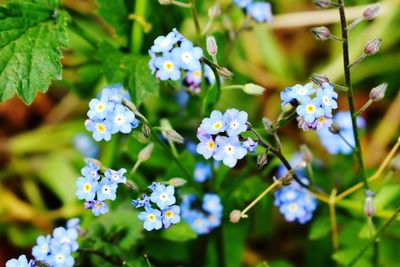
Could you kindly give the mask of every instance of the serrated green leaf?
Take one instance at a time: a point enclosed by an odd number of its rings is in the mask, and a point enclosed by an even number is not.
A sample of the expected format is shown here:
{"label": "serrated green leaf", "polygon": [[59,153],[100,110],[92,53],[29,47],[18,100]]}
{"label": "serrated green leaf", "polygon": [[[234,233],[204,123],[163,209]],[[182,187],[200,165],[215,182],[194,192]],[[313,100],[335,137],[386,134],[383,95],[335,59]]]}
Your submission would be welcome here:
{"label": "serrated green leaf", "polygon": [[54,12],[55,1],[45,1],[47,0],[35,1],[20,1],[12,2],[4,7],[0,7],[0,55],[0,100],[4,101],[12,97],[17,93],[22,98],[25,103],[30,104],[34,99],[36,92],[46,92],[52,79],[61,79],[62,70],[60,60],[62,55],[61,48],[66,47],[68,40],[66,31],[66,27],[68,16],[66,12],[62,11]]}
{"label": "serrated green leaf", "polygon": [[159,90],[159,82],[151,73],[148,67],[148,57],[140,55],[124,54],[110,44],[105,43],[100,46],[98,54],[99,59],[102,61],[103,71],[106,78],[109,83],[120,83],[124,85],[124,87],[128,89],[134,103],[139,106],[150,94],[157,95]]}
{"label": "serrated green leaf", "polygon": [[124,0],[97,0],[99,7],[97,13],[105,22],[115,29],[117,34],[124,37],[128,34],[129,30],[128,9],[126,5]]}

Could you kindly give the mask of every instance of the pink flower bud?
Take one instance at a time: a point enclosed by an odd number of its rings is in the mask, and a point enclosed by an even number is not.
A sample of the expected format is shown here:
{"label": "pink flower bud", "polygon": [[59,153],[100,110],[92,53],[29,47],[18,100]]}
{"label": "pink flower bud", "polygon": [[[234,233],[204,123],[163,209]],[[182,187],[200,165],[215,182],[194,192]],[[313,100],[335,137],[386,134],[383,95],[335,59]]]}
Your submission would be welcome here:
{"label": "pink flower bud", "polygon": [[377,102],[384,98],[387,87],[387,83],[384,83],[374,88],[370,91],[369,97],[373,102]]}
{"label": "pink flower bud", "polygon": [[329,83],[329,79],[326,75],[320,74],[312,74],[311,79],[314,83],[321,85],[324,83]]}
{"label": "pink flower bud", "polygon": [[206,40],[207,50],[208,53],[212,56],[216,56],[218,51],[218,49],[215,38],[212,36],[208,36]]}
{"label": "pink flower bud", "polygon": [[369,20],[373,20],[377,15],[379,11],[380,7],[380,6],[376,4],[374,5],[368,6],[366,10],[363,13],[363,15],[364,19]]}
{"label": "pink flower bud", "polygon": [[375,194],[371,191],[370,190],[366,190],[365,195],[366,193],[366,196],[364,208],[364,212],[366,216],[370,217],[370,218],[374,216],[375,212],[375,207],[373,202],[373,198]]}
{"label": "pink flower bud", "polygon": [[312,28],[311,31],[314,35],[317,40],[321,40],[324,41],[329,39],[331,35],[329,29],[323,26],[320,27]]}
{"label": "pink flower bud", "polygon": [[154,146],[154,144],[152,143],[150,143],[140,151],[138,155],[138,159],[143,162],[144,161],[148,160],[150,157],[152,153]]}
{"label": "pink flower bud", "polygon": [[314,0],[313,2],[315,6],[317,6],[319,8],[328,8],[332,6],[332,2],[329,0]]}
{"label": "pink flower bud", "polygon": [[380,45],[381,43],[381,39],[377,38],[374,39],[368,42],[367,43],[364,48],[364,53],[368,55],[372,55],[376,54],[379,50]]}
{"label": "pink flower bud", "polygon": [[217,4],[213,6],[208,9],[208,16],[213,19],[217,18],[221,13],[221,9],[219,4]]}

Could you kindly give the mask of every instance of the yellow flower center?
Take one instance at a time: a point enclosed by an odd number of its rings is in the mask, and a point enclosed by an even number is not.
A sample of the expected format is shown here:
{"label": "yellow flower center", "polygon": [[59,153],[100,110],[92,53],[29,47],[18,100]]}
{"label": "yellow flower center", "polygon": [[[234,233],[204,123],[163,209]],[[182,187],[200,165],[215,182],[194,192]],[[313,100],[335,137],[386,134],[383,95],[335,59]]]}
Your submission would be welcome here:
{"label": "yellow flower center", "polygon": [[219,130],[222,126],[222,125],[221,121],[218,121],[213,124],[213,129],[215,130]]}
{"label": "yellow flower center", "polygon": [[292,211],[296,211],[298,208],[297,204],[293,203],[289,205],[289,209]]}
{"label": "yellow flower center", "polygon": [[106,128],[104,124],[100,123],[99,124],[98,122],[97,127],[98,132],[102,133],[106,131]]}
{"label": "yellow flower center", "polygon": [[318,123],[322,124],[323,123],[327,120],[326,119],[325,117],[321,117],[317,119]]}
{"label": "yellow flower center", "polygon": [[209,150],[213,150],[215,148],[215,144],[213,140],[209,140],[207,143],[208,148]]}
{"label": "yellow flower center", "polygon": [[165,213],[165,217],[167,218],[171,218],[173,216],[173,212],[169,210]]}
{"label": "yellow flower center", "polygon": [[86,183],[84,186],[84,191],[86,192],[90,192],[91,190],[91,184],[90,183]]}
{"label": "yellow flower center", "polygon": [[98,104],[96,109],[98,110],[96,111],[103,111],[105,107],[103,103],[99,103],[101,104]]}
{"label": "yellow flower center", "polygon": [[174,66],[172,62],[170,61],[166,61],[164,65],[164,67],[167,71],[171,71],[172,70]]}
{"label": "yellow flower center", "polygon": [[314,113],[315,111],[315,106],[312,104],[310,104],[306,106],[306,111],[309,113]]}
{"label": "yellow flower center", "polygon": [[155,215],[151,214],[150,213],[147,217],[149,221],[154,221],[155,219]]}
{"label": "yellow flower center", "polygon": [[201,77],[201,72],[199,69],[198,71],[196,71],[192,74],[196,77]]}

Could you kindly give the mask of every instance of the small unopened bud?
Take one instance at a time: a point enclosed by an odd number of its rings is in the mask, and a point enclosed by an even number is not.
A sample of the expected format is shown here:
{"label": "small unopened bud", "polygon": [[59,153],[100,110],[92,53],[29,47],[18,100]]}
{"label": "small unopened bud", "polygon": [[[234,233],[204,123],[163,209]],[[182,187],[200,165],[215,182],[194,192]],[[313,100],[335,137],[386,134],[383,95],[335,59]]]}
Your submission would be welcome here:
{"label": "small unopened bud", "polygon": [[209,18],[214,19],[221,15],[221,9],[219,4],[217,4],[213,6],[208,9],[208,14]]}
{"label": "small unopened bud", "polygon": [[139,153],[138,155],[138,159],[142,162],[143,162],[149,159],[152,153],[154,146],[154,144],[152,143],[150,143],[144,147]]}
{"label": "small unopened bud", "polygon": [[381,40],[380,38],[376,38],[368,42],[367,43],[364,48],[364,53],[367,55],[372,55],[376,54],[379,50],[380,44],[381,44]]}
{"label": "small unopened bud", "polygon": [[171,5],[173,2],[173,0],[158,0],[158,2],[162,5]]}
{"label": "small unopened bud", "polygon": [[369,97],[373,102],[377,102],[384,98],[387,87],[387,83],[384,83],[374,88],[370,91]]}
{"label": "small unopened bud", "polygon": [[310,150],[307,145],[304,144],[300,146],[300,153],[301,151],[302,158],[306,164],[311,163],[312,159],[313,159],[313,155],[311,151]]}
{"label": "small unopened bud", "polygon": [[229,216],[230,220],[230,222],[235,223],[239,222],[241,218],[241,214],[242,215],[240,210],[233,210],[230,214]]}
{"label": "small unopened bud", "polygon": [[380,6],[376,4],[374,5],[368,6],[366,10],[363,13],[363,15],[364,19],[369,20],[373,20],[377,15],[379,11],[380,7]]}
{"label": "small unopened bud", "polygon": [[177,177],[170,179],[168,182],[168,184],[173,186],[175,187],[179,187],[185,185],[187,182],[188,181],[182,178]]}
{"label": "small unopened bud", "polygon": [[371,191],[370,190],[366,190],[365,192],[366,196],[364,208],[364,212],[366,216],[370,217],[370,218],[374,216],[375,212],[375,207],[373,202],[373,198],[375,194]]}
{"label": "small unopened bud", "polygon": [[176,143],[180,143],[180,144],[184,143],[184,139],[179,133],[172,129],[168,129],[164,131],[162,131],[163,136],[168,140]]}
{"label": "small unopened bud", "polygon": [[266,132],[272,134],[272,127],[273,123],[269,118],[263,117],[262,120],[263,126],[264,124],[264,130],[265,128]]}
{"label": "small unopened bud", "polygon": [[293,180],[293,177],[291,173],[290,172],[286,173],[283,177],[280,178],[281,183],[283,186],[287,186],[291,184]]}
{"label": "small unopened bud", "polygon": [[127,180],[125,184],[128,188],[134,191],[138,191],[139,188],[138,187],[136,183],[130,180]]}
{"label": "small unopened bud", "polygon": [[260,169],[265,165],[267,164],[268,160],[267,154],[265,153],[263,154],[259,154],[257,158],[257,168]]}
{"label": "small unopened bud", "polygon": [[262,95],[264,93],[265,89],[263,87],[253,83],[249,83],[244,85],[243,90],[244,92],[250,95]]}
{"label": "small unopened bud", "polygon": [[329,79],[326,75],[320,74],[314,74],[316,73],[312,74],[311,79],[313,82],[319,85],[322,85],[324,83],[329,83]]}
{"label": "small unopened bud", "polygon": [[233,73],[226,68],[224,67],[222,67],[218,69],[219,74],[224,78],[227,79],[232,79],[233,75]]}
{"label": "small unopened bud", "polygon": [[313,2],[315,6],[317,6],[319,8],[328,8],[332,6],[332,2],[329,0],[314,0]]}
{"label": "small unopened bud", "polygon": [[397,172],[400,171],[400,154],[398,155],[392,159],[391,163],[390,164],[390,168],[393,172]]}
{"label": "small unopened bud", "polygon": [[316,27],[311,29],[311,31],[314,35],[316,39],[324,41],[329,39],[331,35],[329,29],[323,26],[319,27]]}
{"label": "small unopened bud", "polygon": [[216,56],[218,51],[218,49],[215,38],[212,36],[208,36],[206,40],[207,50],[208,53],[212,56]]}
{"label": "small unopened bud", "polygon": [[339,124],[336,122],[334,120],[329,128],[329,131],[334,134],[339,134],[341,130],[341,128]]}
{"label": "small unopened bud", "polygon": [[147,138],[150,138],[151,134],[151,130],[149,126],[145,123],[144,123],[142,127],[142,131],[143,135]]}

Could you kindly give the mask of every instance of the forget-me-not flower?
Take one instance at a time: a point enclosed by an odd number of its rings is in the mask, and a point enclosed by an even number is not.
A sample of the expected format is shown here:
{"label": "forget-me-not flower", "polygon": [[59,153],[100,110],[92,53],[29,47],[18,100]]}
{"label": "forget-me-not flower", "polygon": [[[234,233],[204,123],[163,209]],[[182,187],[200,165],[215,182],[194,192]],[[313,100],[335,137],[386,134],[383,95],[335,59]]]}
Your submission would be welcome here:
{"label": "forget-me-not flower", "polygon": [[111,139],[112,128],[112,124],[110,121],[106,120],[102,121],[97,121],[87,120],[86,119],[85,124],[86,129],[93,133],[93,137],[96,141],[100,141],[104,139],[106,141],[112,140]]}
{"label": "forget-me-not flower", "polygon": [[112,182],[108,179],[102,179],[98,188],[97,195],[97,199],[101,201],[107,200],[107,199],[111,200],[115,200],[116,196],[116,191],[118,186],[117,184]]}
{"label": "forget-me-not flower", "polygon": [[222,160],[225,165],[232,168],[236,165],[238,159],[242,159],[247,153],[246,149],[242,147],[237,136],[226,137],[222,136],[217,136],[216,138],[216,142],[218,147],[213,157],[216,160]]}
{"label": "forget-me-not flower", "polygon": [[158,183],[156,187],[152,193],[150,197],[150,200],[155,203],[156,203],[159,208],[163,210],[164,209],[168,206],[172,205],[174,204],[176,200],[174,194],[174,187],[172,186],[166,186],[162,184]]}
{"label": "forget-me-not flower", "polygon": [[138,216],[139,219],[143,221],[144,221],[144,228],[148,231],[150,231],[154,229],[157,230],[161,229],[162,225],[161,216],[161,211],[157,210],[158,209],[153,209],[149,207],[145,207],[145,211],[140,212]]}
{"label": "forget-me-not flower", "polygon": [[100,99],[95,98],[90,101],[89,104],[90,109],[87,113],[88,117],[93,120],[97,120],[99,119],[101,120],[105,118],[107,114],[108,113],[112,111],[114,107],[114,103],[109,101],[109,99],[106,95],[102,95]]}
{"label": "forget-me-not flower", "polygon": [[171,53],[180,62],[179,66],[187,70],[196,70],[201,69],[200,60],[203,55],[203,50],[199,47],[194,47],[192,42],[189,42],[191,41],[185,39],[181,42],[180,46],[173,49]]}
{"label": "forget-me-not flower", "polygon": [[43,261],[46,259],[50,251],[50,248],[51,236],[49,235],[45,236],[39,236],[37,239],[37,245],[32,248],[32,254],[35,258],[36,260]]}
{"label": "forget-me-not flower", "polygon": [[53,267],[72,267],[74,264],[74,259],[71,255],[71,252],[67,246],[52,246],[51,249],[51,256],[50,254],[46,261]]}
{"label": "forget-me-not flower", "polygon": [[86,159],[86,164],[81,170],[81,174],[86,178],[92,179],[95,180],[99,180],[100,178],[99,169],[100,171],[100,166],[94,161],[90,159]]}
{"label": "forget-me-not flower", "polygon": [[271,22],[273,17],[272,15],[271,4],[267,2],[255,2],[248,5],[247,5],[246,9],[246,13],[253,19],[259,23],[266,22]]}
{"label": "forget-me-not flower", "polygon": [[324,115],[324,110],[320,107],[321,105],[321,100],[318,96],[312,99],[310,97],[306,97],[302,99],[302,103],[296,109],[298,115],[303,116],[305,121],[308,123],[313,123],[315,119],[320,117]]}
{"label": "forget-me-not flower", "polygon": [[258,145],[258,142],[255,142],[252,138],[248,137],[250,138],[247,138],[247,140],[243,141],[242,144],[245,149],[250,152],[255,152]]}
{"label": "forget-me-not flower", "polygon": [[177,31],[172,31],[166,36],[161,36],[157,37],[154,41],[154,45],[151,47],[151,51],[156,53],[163,52],[161,53],[168,52],[173,48],[173,47],[181,38],[182,37],[177,35]]}
{"label": "forget-me-not flower", "polygon": [[212,173],[211,165],[207,163],[199,162],[198,161],[195,165],[194,172],[194,180],[199,183],[202,183],[209,179],[211,177]]}
{"label": "forget-me-not flower", "polygon": [[133,112],[125,107],[125,106],[118,104],[117,104],[114,109],[112,115],[110,116],[110,120],[112,123],[112,133],[121,132],[126,134],[131,132],[132,128],[132,127],[131,123],[135,120],[135,116]]}
{"label": "forget-me-not flower", "polygon": [[180,61],[177,60],[172,54],[167,52],[168,53],[164,53],[162,57],[157,57],[154,63],[157,68],[158,68],[157,77],[161,80],[167,80],[169,79],[174,80],[178,80],[181,76],[180,65]]}
{"label": "forget-me-not flower", "polygon": [[78,234],[77,230],[73,228],[66,229],[63,227],[58,227],[53,230],[53,238],[51,241],[51,247],[64,246],[64,245],[68,247],[71,252],[73,252],[77,251],[79,246],[76,240],[77,240]]}
{"label": "forget-me-not flower", "polygon": [[211,112],[210,118],[204,118],[201,123],[200,128],[204,130],[206,133],[211,134],[216,134],[225,131],[227,127],[226,118],[220,111],[216,110],[215,110]]}
{"label": "forget-me-not flower", "polygon": [[20,255],[18,259],[11,259],[7,261],[5,266],[8,267],[31,267],[33,266],[33,262],[31,261],[28,262],[28,261],[25,255]]}
{"label": "forget-me-not flower", "polygon": [[76,182],[77,192],[76,190],[76,195],[79,199],[83,199],[87,201],[89,201],[94,200],[96,193],[98,189],[98,182],[93,180],[92,178],[87,178],[79,177]]}
{"label": "forget-me-not flower", "polygon": [[109,179],[111,182],[116,183],[126,183],[127,178],[123,175],[128,171],[124,168],[122,168],[118,170],[118,171],[110,169],[107,169],[104,174],[105,174],[105,177]]}
{"label": "forget-me-not flower", "polygon": [[140,198],[133,200],[132,201],[133,206],[135,206],[135,208],[144,207],[144,206],[151,207],[150,199],[146,194],[142,194]]}
{"label": "forget-me-not flower", "polygon": [[90,208],[95,216],[99,216],[99,215],[108,213],[109,209],[107,204],[103,201],[94,201],[90,206]]}
{"label": "forget-me-not flower", "polygon": [[233,136],[238,135],[243,132],[247,130],[247,125],[246,125],[248,117],[248,115],[246,112],[237,110],[238,109],[229,109],[225,112],[224,116],[224,120],[226,124],[226,131],[229,136]]}
{"label": "forget-me-not flower", "polygon": [[205,195],[204,193],[202,207],[203,209],[211,214],[218,214],[222,213],[223,208],[220,201],[220,197],[217,195],[216,194],[206,193]]}
{"label": "forget-me-not flower", "polygon": [[165,228],[167,228],[171,226],[171,224],[176,224],[180,222],[180,207],[176,205],[172,205],[174,206],[167,207],[167,208],[163,210],[162,215],[162,223],[163,223]]}
{"label": "forget-me-not flower", "polygon": [[314,94],[316,91],[317,90],[313,89],[313,83],[309,83],[305,85],[303,85],[297,84],[291,87],[291,90],[288,91],[287,96],[288,97],[298,100],[299,102],[303,102],[303,100],[307,100],[308,99],[310,95]]}

